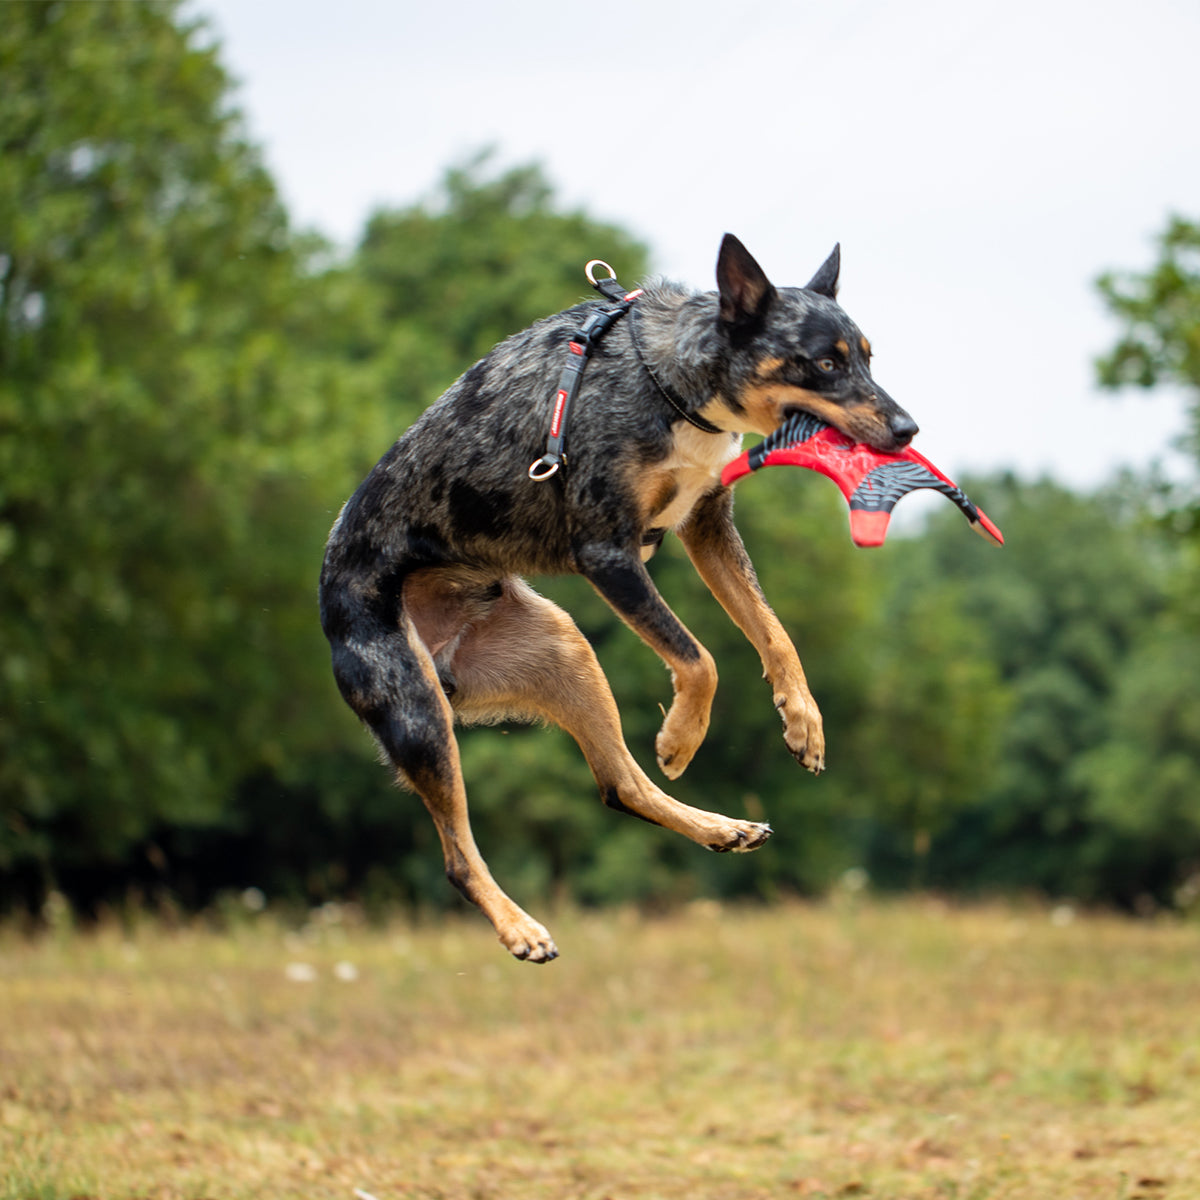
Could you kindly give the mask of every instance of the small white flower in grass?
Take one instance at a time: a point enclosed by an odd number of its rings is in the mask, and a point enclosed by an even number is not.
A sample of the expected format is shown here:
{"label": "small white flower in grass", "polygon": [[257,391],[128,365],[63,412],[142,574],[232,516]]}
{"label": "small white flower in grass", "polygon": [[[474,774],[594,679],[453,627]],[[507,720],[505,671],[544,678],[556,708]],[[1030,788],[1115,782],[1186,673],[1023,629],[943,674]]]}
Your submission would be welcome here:
{"label": "small white flower in grass", "polygon": [[246,910],[253,913],[262,912],[266,906],[266,897],[262,890],[256,887],[247,887],[241,894],[241,903]]}
{"label": "small white flower in grass", "polygon": [[1052,909],[1050,916],[1050,920],[1053,925],[1057,927],[1066,927],[1073,923],[1076,915],[1075,910],[1070,904],[1061,904]]}
{"label": "small white flower in grass", "polygon": [[359,977],[359,972],[357,967],[353,963],[346,961],[340,961],[333,967],[333,973],[338,980],[345,982],[355,982]]}
{"label": "small white flower in grass", "polygon": [[310,964],[302,962],[291,962],[285,968],[285,976],[289,981],[297,983],[308,983],[315,982],[318,976],[317,969]]}
{"label": "small white flower in grass", "polygon": [[376,1200],[376,1198],[365,1191],[356,1188],[354,1191],[354,1196],[359,1200]]}

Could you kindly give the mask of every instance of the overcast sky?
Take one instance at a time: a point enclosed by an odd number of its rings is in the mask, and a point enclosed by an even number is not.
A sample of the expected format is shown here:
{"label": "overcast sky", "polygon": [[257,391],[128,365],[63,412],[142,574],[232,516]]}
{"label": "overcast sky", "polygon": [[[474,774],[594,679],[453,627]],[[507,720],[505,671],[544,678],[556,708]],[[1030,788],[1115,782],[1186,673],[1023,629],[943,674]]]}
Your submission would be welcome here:
{"label": "overcast sky", "polygon": [[[650,245],[655,271],[708,290],[722,232],[737,233],[777,284],[803,284],[838,240],[843,250],[841,301],[874,344],[876,378],[922,425],[917,447],[952,476],[1003,466],[1090,486],[1124,464],[1145,468],[1183,427],[1179,396],[1109,398],[1093,388],[1091,361],[1116,335],[1095,294],[1094,279],[1104,268],[1143,268],[1153,261],[1153,239],[1172,211],[1200,218],[1200,6],[1193,0],[979,0],[747,1],[578,5],[528,0],[419,4],[404,0],[191,0],[190,10],[211,18],[250,125],[296,221],[350,246],[375,206],[408,204],[432,193],[445,167],[492,143],[503,165],[540,161],[565,204],[627,227]],[[605,248],[580,246],[580,264]]]}

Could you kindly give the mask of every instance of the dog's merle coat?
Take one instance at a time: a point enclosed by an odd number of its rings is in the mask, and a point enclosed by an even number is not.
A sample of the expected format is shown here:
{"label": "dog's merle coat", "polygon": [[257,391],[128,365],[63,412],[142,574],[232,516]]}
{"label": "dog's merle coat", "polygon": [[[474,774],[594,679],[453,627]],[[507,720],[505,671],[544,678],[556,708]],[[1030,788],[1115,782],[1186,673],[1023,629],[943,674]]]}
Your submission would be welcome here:
{"label": "dog's merle coat", "polygon": [[[786,745],[814,773],[825,765],[822,724],[795,650],[764,598],[732,520],[731,493],[718,482],[722,466],[739,453],[743,433],[769,434],[796,412],[809,412],[881,450],[899,449],[917,432],[914,422],[870,379],[869,344],[836,302],[837,248],[805,288],[775,289],[739,241],[727,234],[717,264],[718,293],[695,294],[664,284],[650,286],[594,350],[573,409],[563,468],[549,481],[534,482],[526,472],[543,450],[558,373],[569,341],[593,306],[583,305],[544,320],[504,341],[452,385],[391,448],[344,507],[330,535],[321,580],[321,615],[341,693],[378,740],[401,783],[419,792],[437,825],[450,880],[490,918],[505,946],[519,958],[546,962],[558,953],[547,931],[510,900],[491,878],[471,835],[453,725],[518,718],[553,721],[575,737],[590,764],[605,804],[681,833],[715,850],[750,850],[767,840],[769,827],[692,808],[669,798],[643,773],[625,747],[616,706],[594,654],[568,615],[522,581],[529,574],[580,573],[671,668],[675,697],[655,743],[659,765],[670,779],[684,771],[706,733],[717,674],[711,657],[667,607],[643,565],[667,530],[676,531],[706,584],[758,650],[783,722]],[[689,424],[660,390],[722,431],[710,434]]]}

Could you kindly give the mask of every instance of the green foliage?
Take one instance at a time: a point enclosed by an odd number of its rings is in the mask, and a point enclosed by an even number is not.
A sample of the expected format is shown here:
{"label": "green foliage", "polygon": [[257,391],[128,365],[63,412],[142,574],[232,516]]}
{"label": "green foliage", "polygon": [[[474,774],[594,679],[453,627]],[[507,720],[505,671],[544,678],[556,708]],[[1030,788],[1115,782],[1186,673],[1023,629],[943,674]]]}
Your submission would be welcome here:
{"label": "green foliage", "polygon": [[1113,315],[1121,321],[1124,329],[1112,351],[1097,362],[1099,382],[1108,388],[1135,385],[1146,388],[1173,382],[1200,389],[1200,224],[1174,216],[1158,239],[1159,261],[1146,273],[1105,273],[1097,284]]}
{"label": "green foliage", "polygon": [[[940,878],[955,885],[1032,886],[1069,895],[1131,899],[1147,886],[1148,871],[1135,878],[1125,870],[1129,824],[1113,820],[1112,793],[1113,728],[1146,645],[1170,605],[1171,547],[1147,515],[1147,506],[1128,486],[1082,496],[1047,481],[1025,485],[1010,477],[970,486],[987,496],[987,508],[1007,534],[1004,553],[968,563],[950,521],[934,521],[924,542],[930,571],[959,588],[963,607],[989,641],[985,657],[997,667],[1009,690],[1012,714],[1001,724],[997,762],[979,778],[978,794],[934,847]],[[1135,806],[1144,787],[1126,802]]]}
{"label": "green foliage", "polygon": [[[1162,486],[1154,497],[1159,515],[1156,533],[1169,549],[1166,564],[1155,564],[1165,583],[1166,603],[1149,612],[1102,715],[1102,742],[1074,763],[1073,782],[1088,793],[1091,819],[1111,832],[1111,845],[1088,847],[1092,862],[1119,871],[1126,894],[1169,895],[1172,885],[1191,886],[1200,865],[1200,813],[1197,809],[1198,716],[1192,696],[1196,665],[1200,658],[1200,508],[1197,504],[1193,485]],[[1099,290],[1122,329],[1113,350],[1097,362],[1098,378],[1103,387],[1181,385],[1188,392],[1190,424],[1184,444],[1200,461],[1200,224],[1175,215],[1158,238],[1158,261],[1143,272],[1108,273],[1099,280]]]}
{"label": "green foliage", "polygon": [[1139,644],[1126,663],[1104,715],[1104,727],[1098,743],[1072,765],[1073,779],[1089,796],[1088,818],[1110,833],[1110,844],[1089,847],[1097,867],[1119,870],[1124,889],[1134,896],[1162,891],[1164,885],[1181,884],[1200,867],[1200,702],[1194,685],[1200,666],[1200,643],[1173,630],[1157,628]]}
{"label": "green foliage", "polygon": [[[258,155],[244,140],[215,50],[178,21],[174,4],[6,4],[0,39],[0,600],[7,634],[0,656],[0,864],[118,861],[157,824],[219,821],[238,778],[263,765],[282,766],[291,740],[318,736],[327,718],[311,630],[313,564],[321,543],[310,473],[320,465],[342,485],[337,445],[323,446],[335,400],[353,393],[353,372],[305,350],[329,314]],[[361,422],[348,417],[341,438]]]}

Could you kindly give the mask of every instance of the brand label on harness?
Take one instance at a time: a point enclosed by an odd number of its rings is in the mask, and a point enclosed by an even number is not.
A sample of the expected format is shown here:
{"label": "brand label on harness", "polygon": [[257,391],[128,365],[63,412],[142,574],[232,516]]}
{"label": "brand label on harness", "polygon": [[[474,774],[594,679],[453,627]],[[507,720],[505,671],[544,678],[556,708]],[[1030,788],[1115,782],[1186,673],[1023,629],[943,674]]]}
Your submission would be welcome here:
{"label": "brand label on harness", "polygon": [[560,432],[563,413],[567,397],[567,393],[565,389],[559,389],[556,396],[556,401],[551,424],[551,437],[557,437]]}

